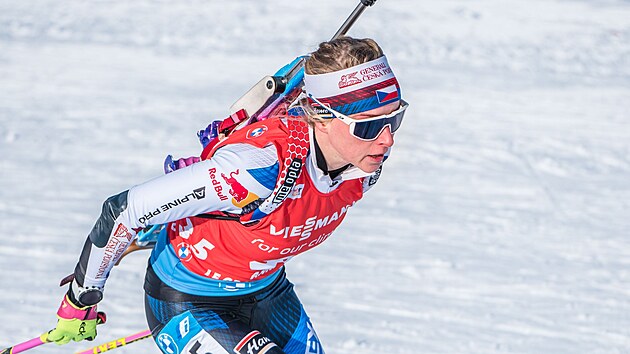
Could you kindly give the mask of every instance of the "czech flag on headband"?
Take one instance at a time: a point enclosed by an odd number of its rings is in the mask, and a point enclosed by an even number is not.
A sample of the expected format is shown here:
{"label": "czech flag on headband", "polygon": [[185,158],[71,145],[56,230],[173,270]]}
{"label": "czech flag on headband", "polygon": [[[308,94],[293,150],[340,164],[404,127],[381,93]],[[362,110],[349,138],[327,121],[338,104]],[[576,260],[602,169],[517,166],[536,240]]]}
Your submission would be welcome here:
{"label": "czech flag on headband", "polygon": [[339,113],[348,115],[368,111],[391,103],[401,99],[401,92],[397,80],[384,55],[376,59],[349,68],[322,74],[304,74],[304,88],[306,93],[317,99],[323,104],[328,105]]}
{"label": "czech flag on headband", "polygon": [[396,85],[391,85],[389,86],[375,91],[378,101],[381,104],[387,103],[391,101],[398,100],[400,96],[399,91]]}

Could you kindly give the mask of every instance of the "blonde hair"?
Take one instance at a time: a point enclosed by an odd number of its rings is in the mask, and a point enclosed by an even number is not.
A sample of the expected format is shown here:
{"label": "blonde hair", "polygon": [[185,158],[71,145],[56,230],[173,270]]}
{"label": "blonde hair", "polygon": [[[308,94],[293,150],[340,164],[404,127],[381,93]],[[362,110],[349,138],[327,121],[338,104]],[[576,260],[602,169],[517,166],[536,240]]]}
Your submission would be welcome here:
{"label": "blonde hair", "polygon": [[[320,43],[318,49],[310,54],[309,58],[305,61],[305,73],[310,75],[323,74],[342,70],[371,61],[383,56],[383,51],[375,41],[369,38],[359,39],[346,36],[345,36],[325,42]],[[302,99],[299,104],[304,111],[308,123],[312,125],[316,122],[326,121],[326,119],[320,117],[310,105],[306,99]]]}

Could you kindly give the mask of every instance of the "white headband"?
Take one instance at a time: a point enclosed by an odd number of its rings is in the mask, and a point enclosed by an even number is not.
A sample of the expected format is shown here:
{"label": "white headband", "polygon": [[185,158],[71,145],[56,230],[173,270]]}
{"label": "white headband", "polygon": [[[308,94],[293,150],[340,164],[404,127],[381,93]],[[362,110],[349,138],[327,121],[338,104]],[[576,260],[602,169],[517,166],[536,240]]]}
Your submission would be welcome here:
{"label": "white headband", "polygon": [[353,67],[329,73],[312,75],[304,74],[304,85],[306,93],[331,106],[335,110],[345,114],[351,114],[376,108],[400,99],[400,88],[395,76],[388,63],[387,59],[384,55],[376,59]]}

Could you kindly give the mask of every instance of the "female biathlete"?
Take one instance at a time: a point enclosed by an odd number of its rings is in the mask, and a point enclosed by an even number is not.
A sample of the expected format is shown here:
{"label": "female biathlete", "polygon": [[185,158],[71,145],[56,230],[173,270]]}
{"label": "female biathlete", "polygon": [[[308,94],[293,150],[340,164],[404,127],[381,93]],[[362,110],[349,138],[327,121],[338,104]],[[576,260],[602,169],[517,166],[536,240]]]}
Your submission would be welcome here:
{"label": "female biathlete", "polygon": [[400,126],[407,104],[402,100],[398,82],[379,46],[373,40],[342,37],[322,44],[305,61],[304,91],[286,115],[257,122],[237,130],[216,145],[207,147],[198,162],[131,188],[106,200],[100,217],[89,234],[74,273],[74,279],[57,313],[58,323],[45,339],[58,344],[95,338],[97,317],[96,304],[102,300],[105,282],[113,266],[138,232],[147,226],[165,224],[150,257],[144,285],[146,317],[155,341],[163,353],[220,353],[324,353],[313,327],[284,271],[284,265],[289,259],[322,243],[339,225],[348,211],[378,179],[383,164],[393,143],[393,134]]}

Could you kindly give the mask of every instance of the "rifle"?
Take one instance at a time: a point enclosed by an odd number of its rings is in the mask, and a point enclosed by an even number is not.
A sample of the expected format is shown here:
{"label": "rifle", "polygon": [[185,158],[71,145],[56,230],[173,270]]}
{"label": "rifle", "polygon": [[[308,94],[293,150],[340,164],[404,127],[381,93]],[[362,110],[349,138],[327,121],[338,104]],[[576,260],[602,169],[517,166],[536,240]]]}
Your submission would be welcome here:
{"label": "rifle", "polygon": [[[282,102],[285,97],[291,97],[295,92],[297,88],[301,89],[304,72],[304,64],[308,56],[301,56],[286,66],[282,68],[273,76],[265,76],[234,103],[229,110],[231,116],[234,117],[240,111],[244,110],[246,118],[241,119],[237,124],[248,118],[253,119],[257,118],[262,119],[267,118],[272,111]],[[360,0],[360,2],[333,36],[331,40],[338,38],[346,34],[367,7],[374,5],[377,0]]]}

